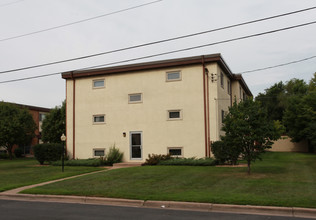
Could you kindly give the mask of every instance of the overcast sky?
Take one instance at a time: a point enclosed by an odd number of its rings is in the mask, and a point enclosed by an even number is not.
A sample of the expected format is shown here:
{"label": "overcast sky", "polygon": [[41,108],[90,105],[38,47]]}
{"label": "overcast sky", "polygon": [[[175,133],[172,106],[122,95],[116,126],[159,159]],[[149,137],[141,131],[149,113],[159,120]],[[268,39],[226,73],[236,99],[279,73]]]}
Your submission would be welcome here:
{"label": "overcast sky", "polygon": [[[69,26],[9,40],[5,39],[62,25],[121,10],[154,1],[152,0],[0,0],[0,72],[9,70],[88,55],[179,36],[217,28],[238,23],[280,14],[316,6],[316,0],[183,0],[163,0],[156,3]],[[249,70],[271,66],[311,57],[316,55],[316,24],[258,37],[161,56],[136,61],[137,63],[155,60],[221,53],[232,72],[237,73]],[[216,42],[300,24],[316,21],[316,10],[311,10],[306,12],[235,28],[180,40],[127,51],[100,56],[82,60],[26,70],[0,74],[0,82],[13,79],[67,71],[175,50]],[[0,100],[11,102],[44,107],[54,107],[60,105],[65,98],[65,81],[59,75],[18,82],[0,84]],[[258,72],[243,74],[244,79],[255,96],[277,82],[297,78],[309,81],[316,70],[316,58],[304,62]]]}

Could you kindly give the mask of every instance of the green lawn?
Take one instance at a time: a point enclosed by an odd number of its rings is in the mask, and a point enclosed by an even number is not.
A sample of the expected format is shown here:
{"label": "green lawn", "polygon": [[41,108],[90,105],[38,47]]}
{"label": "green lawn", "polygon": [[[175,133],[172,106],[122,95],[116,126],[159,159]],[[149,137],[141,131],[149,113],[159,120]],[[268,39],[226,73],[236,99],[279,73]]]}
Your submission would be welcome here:
{"label": "green lawn", "polygon": [[152,166],[140,167],[112,170],[107,172],[90,175],[31,189],[24,191],[28,193],[57,194],[110,197],[149,200],[162,200],[185,201],[231,204],[240,204],[278,206],[301,207],[309,207],[316,208],[316,155],[293,153],[265,153],[263,161],[256,162],[252,167],[253,174],[248,176],[245,168],[209,167],[167,166]]}
{"label": "green lawn", "polygon": [[7,190],[24,186],[43,182],[62,178],[80,174],[95,171],[101,168],[89,167],[65,167],[65,171],[63,174],[61,171],[61,167],[57,166],[36,166],[40,164],[34,159],[26,158],[21,159],[15,159],[11,161],[9,160],[0,160],[0,192]]}

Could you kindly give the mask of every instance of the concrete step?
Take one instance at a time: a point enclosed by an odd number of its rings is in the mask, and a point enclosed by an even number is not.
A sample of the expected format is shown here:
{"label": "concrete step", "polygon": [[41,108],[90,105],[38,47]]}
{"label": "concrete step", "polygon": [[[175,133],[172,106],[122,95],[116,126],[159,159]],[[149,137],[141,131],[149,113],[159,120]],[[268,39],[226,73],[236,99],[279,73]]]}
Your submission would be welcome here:
{"label": "concrete step", "polygon": [[129,167],[133,167],[142,166],[140,165],[144,162],[124,162],[120,163],[117,163],[113,164],[113,168],[122,168]]}

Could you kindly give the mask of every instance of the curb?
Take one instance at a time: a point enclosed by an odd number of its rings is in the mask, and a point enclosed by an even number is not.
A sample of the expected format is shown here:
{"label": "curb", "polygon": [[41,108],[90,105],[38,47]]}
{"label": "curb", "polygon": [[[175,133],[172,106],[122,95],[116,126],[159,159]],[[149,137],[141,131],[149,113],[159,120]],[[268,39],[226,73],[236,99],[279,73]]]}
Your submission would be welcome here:
{"label": "curb", "polygon": [[165,201],[157,201],[147,200],[149,201],[128,199],[112,198],[91,197],[81,196],[73,196],[51,195],[16,194],[2,193],[0,195],[0,199],[5,200],[33,201],[46,202],[54,202],[73,203],[97,205],[123,206],[132,207],[152,208],[159,209],[182,210],[192,211],[215,212],[220,212],[244,214],[269,215],[275,216],[298,217],[311,218],[316,219],[316,209],[305,208],[287,207],[260,206],[244,205],[231,205],[221,204],[203,203],[187,202]]}

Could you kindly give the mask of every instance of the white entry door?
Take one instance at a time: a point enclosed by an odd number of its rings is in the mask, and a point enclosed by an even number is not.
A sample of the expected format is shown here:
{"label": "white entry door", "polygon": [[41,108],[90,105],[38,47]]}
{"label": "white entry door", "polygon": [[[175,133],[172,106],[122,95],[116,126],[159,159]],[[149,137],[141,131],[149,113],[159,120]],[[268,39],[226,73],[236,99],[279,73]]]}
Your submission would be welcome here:
{"label": "white entry door", "polygon": [[140,131],[136,132],[130,132],[130,145],[131,159],[142,159],[142,132],[138,132]]}

